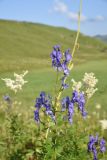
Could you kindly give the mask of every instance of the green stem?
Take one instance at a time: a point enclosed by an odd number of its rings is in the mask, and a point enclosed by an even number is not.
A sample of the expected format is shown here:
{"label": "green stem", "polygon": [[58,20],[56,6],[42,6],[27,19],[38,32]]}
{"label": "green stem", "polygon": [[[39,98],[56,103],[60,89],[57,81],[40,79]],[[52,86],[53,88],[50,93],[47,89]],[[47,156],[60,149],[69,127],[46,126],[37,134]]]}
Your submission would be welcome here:
{"label": "green stem", "polygon": [[59,71],[57,71],[56,81],[55,86],[55,96],[57,92],[58,79],[59,77]]}
{"label": "green stem", "polygon": [[54,139],[54,141],[53,146],[54,144],[53,148],[54,146],[54,151],[53,160],[56,160],[56,139]]}
{"label": "green stem", "polygon": [[[82,0],[80,0],[80,6],[78,16],[78,29],[75,41],[74,46],[72,52],[72,57],[73,57],[76,50],[76,48],[79,36],[80,32],[80,25],[81,23],[80,24],[81,20],[82,4]],[[63,88],[61,87],[57,96],[57,101],[59,100],[63,91]],[[68,67],[70,70],[71,72],[72,67],[73,63],[72,65],[72,59],[69,63]],[[67,78],[66,76],[64,83],[65,81],[66,83]],[[56,102],[56,103],[57,103],[58,102]]]}
{"label": "green stem", "polygon": [[[72,52],[72,57],[73,57],[75,52],[78,40],[80,32],[80,29],[81,19],[82,5],[82,0],[80,0],[80,7],[78,15],[78,29],[75,41],[74,46]],[[69,66],[71,62],[72,61],[70,61]]]}

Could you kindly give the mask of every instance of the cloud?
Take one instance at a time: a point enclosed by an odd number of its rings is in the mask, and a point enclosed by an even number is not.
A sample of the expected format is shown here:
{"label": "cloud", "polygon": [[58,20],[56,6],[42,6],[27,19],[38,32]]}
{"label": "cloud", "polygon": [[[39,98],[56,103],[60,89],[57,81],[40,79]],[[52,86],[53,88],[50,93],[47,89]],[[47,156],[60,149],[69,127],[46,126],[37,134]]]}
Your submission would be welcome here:
{"label": "cloud", "polygon": [[[68,6],[63,2],[59,0],[55,0],[55,2],[52,10],[49,11],[54,12],[56,12],[64,15],[70,20],[74,21],[78,21],[78,13],[73,12],[69,10]],[[105,20],[105,17],[101,15],[99,15],[95,17],[89,18],[86,16],[82,14],[81,17],[81,22],[94,22],[92,23],[96,22],[100,22]],[[107,1],[107,0],[104,0],[106,1]]]}
{"label": "cloud", "polygon": [[100,15],[95,18],[97,22],[98,21],[104,21],[105,19],[105,17]]}
{"label": "cloud", "polygon": [[53,10],[60,13],[67,13],[68,12],[68,8],[66,4],[62,2],[58,1],[56,1],[55,6],[54,4]]}
{"label": "cloud", "polygon": [[[58,1],[55,1],[55,3],[53,7],[53,11],[56,12],[66,15],[68,19],[75,21],[79,20],[78,19],[78,14],[74,12],[69,11],[68,6],[64,3],[60,1],[56,0]],[[83,15],[81,15],[81,21],[85,21],[86,19],[87,18]]]}
{"label": "cloud", "polygon": [[88,21],[93,22],[101,22],[106,20],[106,18],[104,16],[100,15],[97,16],[93,18],[89,18]]}
{"label": "cloud", "polygon": [[[69,12],[68,14],[68,18],[71,20],[78,21],[78,14],[77,13]],[[87,19],[87,17],[83,15],[81,15],[81,21],[86,21]]]}

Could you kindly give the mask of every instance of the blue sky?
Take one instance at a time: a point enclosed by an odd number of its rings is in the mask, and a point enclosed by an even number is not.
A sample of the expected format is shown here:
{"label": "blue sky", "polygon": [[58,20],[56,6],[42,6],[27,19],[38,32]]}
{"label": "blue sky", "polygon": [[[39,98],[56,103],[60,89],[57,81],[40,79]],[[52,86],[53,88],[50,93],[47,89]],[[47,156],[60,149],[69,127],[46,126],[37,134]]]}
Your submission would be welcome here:
{"label": "blue sky", "polygon": [[[27,21],[40,23],[57,26],[62,26],[75,30],[77,29],[77,14],[79,7],[79,0],[0,0],[0,19],[8,19],[22,21]],[[88,35],[105,34],[107,34],[107,0],[83,0],[83,9],[81,19],[81,32]]]}

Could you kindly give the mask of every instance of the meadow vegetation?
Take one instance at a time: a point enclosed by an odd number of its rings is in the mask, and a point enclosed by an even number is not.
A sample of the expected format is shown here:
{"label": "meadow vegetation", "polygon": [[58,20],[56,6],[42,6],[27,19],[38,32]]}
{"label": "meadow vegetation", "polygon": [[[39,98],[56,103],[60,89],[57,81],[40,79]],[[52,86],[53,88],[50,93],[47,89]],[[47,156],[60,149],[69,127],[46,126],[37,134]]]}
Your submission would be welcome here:
{"label": "meadow vegetation", "polygon": [[[38,144],[36,137],[38,132],[34,119],[33,110],[34,112],[35,99],[41,91],[45,91],[54,95],[54,89],[56,78],[56,72],[52,69],[51,64],[50,55],[52,48],[55,44],[60,44],[63,51],[68,48],[72,50],[74,43],[76,32],[69,30],[65,28],[48,26],[46,25],[29,23],[25,22],[8,21],[0,20],[0,78],[13,78],[13,73],[15,72],[20,74],[22,71],[27,70],[29,71],[25,79],[28,81],[23,88],[23,90],[15,94],[7,88],[2,80],[0,80],[0,124],[1,136],[0,140],[2,139],[7,142],[5,147],[5,143],[1,142],[0,147],[0,152],[6,153],[6,147],[10,146],[9,147],[6,155],[1,154],[1,160],[6,160],[10,158],[10,160],[33,160],[33,158],[38,157],[38,160],[43,159],[43,153],[46,153],[44,159],[50,159],[51,154],[53,154],[52,147],[50,144],[50,140],[45,140],[44,136],[44,132],[46,128],[41,129],[42,133],[39,137],[41,140],[41,144]],[[90,159],[89,154],[87,157],[87,152],[86,148],[88,140],[87,134],[91,134],[95,131],[104,136],[107,141],[107,135],[106,137],[107,130],[102,131],[99,121],[101,119],[107,119],[107,68],[107,44],[93,38],[80,34],[79,41],[74,58],[73,59],[74,67],[69,76],[68,79],[70,86],[62,95],[62,97],[69,95],[71,95],[72,85],[71,78],[75,79],[76,81],[80,81],[83,77],[84,73],[94,72],[98,80],[97,86],[98,90],[88,103],[86,107],[89,115],[88,120],[84,122],[80,116],[73,119],[76,124],[71,131],[69,126],[65,133],[63,133],[63,128],[65,124],[60,129],[60,133],[57,142],[58,146],[56,146],[58,151],[57,155],[57,159],[68,160],[68,159],[75,160],[80,160]],[[4,103],[3,96],[7,94],[13,99],[13,110],[9,114],[6,109],[7,105],[5,101]],[[61,145],[63,145],[62,138],[63,134],[67,134],[66,144],[62,151]],[[95,108],[100,104],[100,109]],[[87,127],[91,123],[92,127]],[[71,153],[70,146],[72,149],[72,155]],[[69,156],[73,155],[74,159]],[[54,132],[54,129],[51,131]],[[40,147],[42,144],[42,148]],[[60,120],[59,125],[60,127]]]}

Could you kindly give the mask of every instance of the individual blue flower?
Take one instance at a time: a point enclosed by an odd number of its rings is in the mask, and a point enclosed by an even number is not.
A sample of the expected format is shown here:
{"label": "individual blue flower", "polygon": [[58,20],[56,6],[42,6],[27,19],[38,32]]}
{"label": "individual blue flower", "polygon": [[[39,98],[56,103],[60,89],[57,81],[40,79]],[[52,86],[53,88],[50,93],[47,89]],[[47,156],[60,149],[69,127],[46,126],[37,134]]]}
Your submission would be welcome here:
{"label": "individual blue flower", "polygon": [[100,141],[100,150],[102,153],[106,151],[106,147],[105,146],[106,143],[103,137]]}
{"label": "individual blue flower", "polygon": [[62,78],[62,87],[63,89],[67,89],[69,86],[69,85],[65,83],[66,76],[65,76],[63,77]]}
{"label": "individual blue flower", "polygon": [[89,138],[88,149],[88,151],[93,151],[93,147],[97,142],[98,144],[98,135],[95,137],[91,135]]}
{"label": "individual blue flower", "polygon": [[7,102],[7,105],[8,109],[12,108],[12,101],[9,95],[5,95],[4,97],[3,95],[3,99]]}
{"label": "individual blue flower", "polygon": [[68,120],[70,123],[71,125],[73,120],[72,119],[74,112],[74,106],[69,97],[68,96],[62,100],[62,111],[68,110],[68,114],[67,117],[68,115]]}
{"label": "individual blue flower", "polygon": [[94,159],[92,160],[98,160],[97,157],[97,151],[96,146],[98,143],[98,135],[95,137],[91,135],[89,138],[88,149],[88,151],[93,153]]}
{"label": "individual blue flower", "polygon": [[60,46],[58,45],[57,45],[53,47],[53,50],[50,56],[52,60],[52,66],[56,69],[58,70],[56,71],[61,71],[62,70],[62,66],[61,62],[62,54],[60,50]]}
{"label": "individual blue flower", "polygon": [[66,50],[64,55],[65,57],[64,61],[63,59],[62,67],[64,74],[64,75],[68,76],[70,72],[70,70],[68,68],[68,64],[72,58],[71,54],[68,52],[71,50],[68,50],[70,49]]}
{"label": "individual blue flower", "polygon": [[48,105],[50,102],[49,96],[47,96],[45,92],[41,92],[40,95],[40,97],[38,98],[36,98],[36,102],[35,107],[39,109],[41,107],[45,107],[45,103],[46,104]]}
{"label": "individual blue flower", "polygon": [[73,121],[74,120],[72,120],[74,112],[74,105],[71,101],[68,106],[68,120],[70,123],[71,125]]}
{"label": "individual blue flower", "polygon": [[68,77],[70,70],[69,72],[68,65],[68,64],[72,58],[70,51],[70,49],[67,49],[64,54],[64,59],[61,52],[60,47],[61,46],[57,45],[53,47],[53,50],[50,56],[52,60],[52,66],[56,69],[58,70],[56,71],[62,71],[63,69],[64,75],[67,75]]}
{"label": "individual blue flower", "polygon": [[72,103],[74,103],[78,102],[79,97],[78,99],[79,93],[77,91],[73,91],[72,96],[72,101],[71,99]]}
{"label": "individual blue flower", "polygon": [[94,145],[93,147],[93,151],[94,159],[92,160],[98,160],[97,155],[97,151]]}
{"label": "individual blue flower", "polygon": [[65,76],[68,76],[70,72],[66,63],[64,61],[62,64],[62,68]]}
{"label": "individual blue flower", "polygon": [[40,123],[39,112],[38,108],[37,110],[34,111],[34,118],[37,123]]}
{"label": "individual blue flower", "polygon": [[63,98],[61,104],[62,102],[62,111],[64,111],[68,109],[68,106],[70,102],[70,98],[68,96],[65,98]]}
{"label": "individual blue flower", "polygon": [[81,113],[84,118],[87,116],[87,112],[85,110],[85,98],[83,93],[81,91],[80,93],[75,90],[74,90],[72,94],[72,101],[71,99],[72,103],[77,103],[78,107],[78,109],[79,109]]}
{"label": "individual blue flower", "polygon": [[68,119],[71,124],[72,124],[72,118],[74,113],[74,109],[75,103],[78,105],[78,109],[81,113],[83,117],[86,117],[87,113],[85,110],[85,98],[83,93],[81,91],[80,93],[76,91],[73,91],[71,100],[69,97],[64,98],[62,101],[62,111],[68,110]]}
{"label": "individual blue flower", "polygon": [[55,116],[52,111],[51,108],[51,106],[50,105],[46,106],[46,108],[45,113],[50,116],[53,121],[55,122]]}
{"label": "individual blue flower", "polygon": [[66,98],[63,98],[61,103],[62,105],[62,110],[61,108],[62,113],[64,110],[65,112],[67,108],[66,103]]}
{"label": "individual blue flower", "polygon": [[41,92],[39,97],[37,99],[36,97],[36,102],[35,106],[37,109],[35,112],[35,118],[36,116],[38,117],[34,119],[37,121],[39,117],[40,108],[45,108],[45,113],[51,117],[53,121],[54,120],[55,122],[55,117],[51,107],[51,98],[48,94],[47,96],[45,92]]}
{"label": "individual blue flower", "polygon": [[4,98],[4,100],[8,102],[11,102],[11,100],[10,96],[6,95],[2,97]]}
{"label": "individual blue flower", "polygon": [[[97,152],[99,152],[99,151],[103,153],[106,151],[105,142],[104,138],[103,137],[100,141],[98,138],[98,135],[95,137],[91,135],[89,138],[88,149],[88,151],[93,153],[93,160],[98,160],[97,156]],[[100,151],[99,149],[100,146]]]}
{"label": "individual blue flower", "polygon": [[70,51],[70,49],[66,50],[64,55],[65,57],[65,63],[69,63],[71,61],[72,57]]}
{"label": "individual blue flower", "polygon": [[81,112],[82,116],[85,118],[87,116],[87,112],[85,110],[85,106],[84,108],[85,104],[85,98],[83,93],[81,93],[83,92],[79,93],[78,104],[78,108]]}

